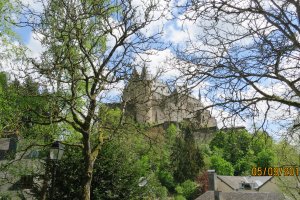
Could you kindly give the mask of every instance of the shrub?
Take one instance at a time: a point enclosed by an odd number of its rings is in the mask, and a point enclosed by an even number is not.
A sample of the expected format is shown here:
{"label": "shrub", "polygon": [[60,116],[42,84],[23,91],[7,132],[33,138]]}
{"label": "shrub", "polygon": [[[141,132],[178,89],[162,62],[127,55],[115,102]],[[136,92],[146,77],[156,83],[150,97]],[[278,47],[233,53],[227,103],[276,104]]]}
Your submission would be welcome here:
{"label": "shrub", "polygon": [[197,183],[194,182],[190,180],[187,180],[181,184],[182,189],[183,191],[182,195],[187,199],[194,199],[195,195],[196,196],[198,192],[198,187]]}
{"label": "shrub", "polygon": [[186,199],[194,199],[198,194],[198,187],[197,183],[194,182],[190,180],[187,180],[181,184],[177,186],[176,187],[175,189],[178,195],[176,196],[181,196],[185,198]]}
{"label": "shrub", "polygon": [[185,197],[181,195],[177,195],[176,197],[175,195],[175,200],[186,200],[186,198]]}
{"label": "shrub", "polygon": [[162,170],[164,171],[160,171],[158,174],[159,181],[160,181],[162,185],[166,187],[170,192],[174,192],[175,184],[174,179],[172,175],[172,173]]}
{"label": "shrub", "polygon": [[230,175],[232,176],[234,172],[234,169],[231,163],[225,160],[220,156],[216,155],[215,155],[211,157],[211,169],[215,169],[218,174],[221,175]]}

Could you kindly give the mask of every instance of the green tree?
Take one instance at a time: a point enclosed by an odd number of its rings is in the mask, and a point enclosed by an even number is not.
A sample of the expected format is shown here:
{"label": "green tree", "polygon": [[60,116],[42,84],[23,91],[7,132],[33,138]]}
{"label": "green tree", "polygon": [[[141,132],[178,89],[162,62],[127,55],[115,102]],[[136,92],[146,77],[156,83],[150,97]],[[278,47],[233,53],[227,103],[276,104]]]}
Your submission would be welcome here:
{"label": "green tree", "polygon": [[213,148],[215,146],[224,150],[224,159],[228,161],[235,165],[237,161],[246,155],[250,148],[251,140],[251,134],[249,133],[245,130],[240,130],[234,131],[236,130],[232,130],[230,131],[217,133],[216,137],[211,141],[210,146]]}
{"label": "green tree", "polygon": [[250,174],[251,168],[253,166],[259,162],[263,162],[270,166],[273,162],[275,158],[273,153],[274,151],[273,146],[273,142],[272,138],[263,132],[259,132],[252,134],[244,130],[231,130],[225,132],[223,131],[217,132],[215,136],[210,143],[210,147],[212,150],[214,155],[221,157],[228,162],[234,167],[234,175]]}
{"label": "green tree", "polygon": [[226,175],[230,176],[234,175],[234,169],[231,163],[222,158],[221,156],[217,155],[213,155],[211,158],[211,162],[210,167],[211,169],[215,169],[218,174],[222,175]]}
{"label": "green tree", "polygon": [[173,170],[175,180],[180,183],[184,182],[186,180],[191,179],[189,180],[194,180],[199,173],[200,169],[204,167],[204,159],[203,155],[198,148],[195,143],[194,136],[189,127],[185,128],[183,134],[183,138],[181,137],[177,137],[174,145],[171,157],[171,159]]}
{"label": "green tree", "polygon": [[[7,184],[16,183],[20,179],[30,176],[39,177],[43,171],[41,161],[34,158],[45,158],[47,154],[44,148],[50,142],[44,140],[47,138],[51,141],[55,138],[55,134],[58,130],[57,126],[43,126],[34,123],[36,119],[36,113],[42,114],[49,111],[49,103],[41,90],[41,86],[30,78],[25,79],[23,84],[16,80],[9,80],[5,73],[0,73],[1,80],[0,89],[1,87],[0,94],[0,138],[2,136],[15,138],[17,134],[18,138],[14,144],[15,149],[5,153],[5,157],[8,161],[0,163],[0,171],[9,174],[10,179],[5,179],[1,178],[1,184]],[[21,195],[22,193],[22,187],[14,187]],[[14,193],[10,191],[6,191],[9,193]]]}
{"label": "green tree", "polygon": [[7,75],[3,72],[1,72],[0,75],[1,80],[0,91],[0,100],[1,108],[0,106],[1,111],[0,115],[1,119],[1,126],[0,124],[2,134],[5,131],[10,131],[15,130],[16,124],[13,122],[17,122],[19,121],[18,117],[19,113],[17,109],[14,107],[16,102],[16,98],[15,97],[16,91],[11,89],[8,82]]}
{"label": "green tree", "polygon": [[265,149],[273,149],[274,142],[272,138],[267,133],[263,132],[257,132],[253,138],[252,137],[251,145],[251,149],[253,150],[256,155],[260,152]]}
{"label": "green tree", "polygon": [[225,144],[227,140],[227,136],[225,132],[223,131],[217,131],[214,136],[209,145],[211,149],[214,149],[214,147],[220,148],[224,148]]}
{"label": "green tree", "polygon": [[254,161],[254,157],[253,154],[250,153],[250,155],[248,155],[238,160],[234,166],[234,175],[245,175],[245,176],[250,174],[251,170],[255,163]]}
{"label": "green tree", "polygon": [[[152,46],[158,41],[159,31],[151,35],[145,35],[145,30],[150,23],[159,19],[159,13],[154,13],[156,6],[155,2],[143,2],[139,5],[134,4],[131,0],[121,1],[93,1],[89,0],[71,1],[51,0],[44,4],[44,11],[40,14],[33,13],[29,18],[28,25],[32,26],[33,30],[41,35],[42,43],[46,49],[39,61],[30,59],[34,69],[40,73],[38,74],[52,84],[53,89],[57,93],[49,99],[57,110],[49,115],[53,123],[65,123],[71,125],[73,132],[81,134],[81,143],[76,145],[81,148],[84,161],[82,184],[82,199],[89,200],[95,162],[105,141],[118,134],[118,127],[108,126],[103,121],[99,102],[108,101],[108,91],[128,77],[132,72],[135,58],[141,53],[145,53],[150,49],[157,49],[159,46]],[[124,123],[120,116],[119,127]]]}
{"label": "green tree", "polygon": [[[216,155],[220,156],[227,161],[230,162],[235,169],[235,175],[240,175],[246,171],[243,170],[249,170],[249,168],[245,166],[252,166],[252,157],[250,156],[251,150],[251,139],[252,135],[245,130],[231,130],[227,131],[223,131],[217,132],[215,136],[210,143],[210,146],[213,150]],[[217,151],[221,151],[221,153],[217,154]]]}
{"label": "green tree", "polygon": [[[136,124],[129,124],[124,128],[118,130],[124,132],[106,143],[104,143],[97,159],[96,159],[93,171],[93,180],[91,186],[91,199],[139,199],[143,197],[148,198],[162,198],[167,195],[167,189],[160,184],[157,175],[157,169],[153,168],[154,165],[159,166],[159,162],[153,156],[155,150],[159,146],[153,145],[151,147],[143,133],[147,131],[141,128],[138,130],[133,126]],[[63,158],[56,163],[56,174],[54,179],[50,176],[55,192],[53,198],[66,199],[78,199],[82,193],[81,184],[83,176],[84,159],[80,148],[74,148],[74,146],[67,146]],[[110,109],[104,106],[101,111],[108,112],[106,124],[118,122],[119,117],[115,118],[116,115],[120,115],[120,109]],[[139,181],[143,176],[148,183],[143,186],[139,186]],[[41,198],[41,190],[36,191],[37,198]],[[48,191],[46,197],[49,198],[51,191]]]}
{"label": "green tree", "polygon": [[177,199],[181,199],[179,198],[185,199],[192,200],[196,198],[199,194],[198,187],[197,183],[194,182],[190,180],[187,180],[185,181],[176,187],[176,191],[178,195],[174,198]]}
{"label": "green tree", "polygon": [[[7,44],[8,45],[10,45],[15,34],[12,30],[12,24],[14,24],[13,15],[16,11],[16,2],[12,0],[2,0],[0,3],[0,44],[7,47],[8,48]],[[1,52],[2,55],[5,52]]]}
{"label": "green tree", "polygon": [[23,84],[22,84],[16,80],[8,80],[8,79],[5,73],[0,73],[0,107],[1,111],[0,116],[0,133],[14,134],[18,134],[23,137],[28,139],[30,137],[36,139],[42,139],[44,135],[49,134],[49,127],[43,127],[43,128],[39,125],[34,123],[37,119],[37,113],[41,114],[45,114],[50,111],[49,103],[46,96],[44,92],[40,91],[40,87],[38,83],[34,82],[30,77],[26,78]]}
{"label": "green tree", "polygon": [[[274,150],[273,152],[275,155],[274,165],[279,167],[294,166],[296,170],[299,165],[300,167],[300,158],[299,145],[295,144],[292,145],[288,140],[282,140],[280,141],[274,145]],[[278,185],[281,189],[283,193],[295,200],[300,198],[300,196],[298,184],[299,180],[299,176],[283,176],[279,177],[276,177],[276,181]]]}
{"label": "green tree", "polygon": [[0,47],[1,45],[0,54],[1,59],[0,62],[0,70],[8,71],[10,69],[9,67],[14,65],[20,61],[24,61],[24,52],[25,48],[20,41],[19,37],[14,30],[16,28],[16,24],[19,18],[20,4],[18,0],[2,0],[0,3]]}
{"label": "green tree", "polygon": [[270,149],[265,149],[258,153],[258,154],[255,161],[256,165],[263,168],[266,168],[274,166],[274,160],[275,154],[274,156],[274,151]]}

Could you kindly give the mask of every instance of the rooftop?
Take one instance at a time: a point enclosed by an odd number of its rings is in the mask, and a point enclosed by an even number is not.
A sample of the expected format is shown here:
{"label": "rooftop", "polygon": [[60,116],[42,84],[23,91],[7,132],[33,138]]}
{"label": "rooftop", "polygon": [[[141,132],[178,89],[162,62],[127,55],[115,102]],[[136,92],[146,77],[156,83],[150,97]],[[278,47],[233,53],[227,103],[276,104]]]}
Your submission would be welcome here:
{"label": "rooftop", "polygon": [[274,177],[270,176],[222,176],[218,175],[217,177],[223,182],[233,189],[233,190],[237,190],[240,189],[241,183],[251,183],[255,184],[255,188],[259,188]]}
{"label": "rooftop", "polygon": [[266,192],[255,193],[251,192],[218,192],[215,194],[215,191],[208,191],[194,200],[213,200],[217,199],[215,197],[216,194],[217,195],[219,200],[284,200],[286,199],[283,194],[278,193]]}

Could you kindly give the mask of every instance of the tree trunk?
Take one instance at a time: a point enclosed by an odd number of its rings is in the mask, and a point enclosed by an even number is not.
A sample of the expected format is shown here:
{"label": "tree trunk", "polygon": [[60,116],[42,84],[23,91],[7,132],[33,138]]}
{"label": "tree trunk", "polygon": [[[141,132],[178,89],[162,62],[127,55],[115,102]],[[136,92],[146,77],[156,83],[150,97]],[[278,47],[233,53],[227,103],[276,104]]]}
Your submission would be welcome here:
{"label": "tree trunk", "polygon": [[83,186],[83,190],[82,199],[85,200],[90,200],[91,198],[91,189],[93,176],[93,172],[95,160],[92,154],[92,150],[90,140],[89,134],[87,133],[85,134],[83,134],[83,143],[84,147],[83,148],[84,166],[84,174],[82,186]]}
{"label": "tree trunk", "polygon": [[87,166],[85,168],[85,172],[83,184],[83,198],[81,199],[86,200],[90,200],[90,194],[91,188],[92,176],[93,166],[93,162],[86,163]]}
{"label": "tree trunk", "polygon": [[91,150],[89,134],[85,134],[83,137],[83,141],[84,147],[83,151],[84,161],[84,174],[82,186],[83,186],[83,195],[82,199],[85,200],[90,200],[91,193],[90,195],[91,188],[92,176],[93,174],[94,160],[92,157]]}

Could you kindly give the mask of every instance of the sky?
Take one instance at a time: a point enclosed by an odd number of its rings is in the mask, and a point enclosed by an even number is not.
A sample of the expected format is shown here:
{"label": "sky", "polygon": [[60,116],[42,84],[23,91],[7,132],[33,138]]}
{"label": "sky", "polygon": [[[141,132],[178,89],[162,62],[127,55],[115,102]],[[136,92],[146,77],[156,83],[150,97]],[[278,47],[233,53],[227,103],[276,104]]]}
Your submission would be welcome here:
{"label": "sky", "polygon": [[[174,58],[174,47],[184,46],[188,40],[197,41],[195,44],[199,45],[202,48],[206,48],[205,47],[198,37],[204,31],[198,26],[194,25],[198,22],[183,20],[183,14],[176,13],[176,18],[174,18],[174,13],[171,13],[169,9],[164,10],[164,17],[150,25],[144,33],[149,35],[161,28],[163,28],[162,40],[166,42],[172,43],[172,47],[161,51],[155,50],[151,50],[154,54],[148,57],[149,62],[148,64],[150,73],[155,74],[158,70],[163,69],[165,72],[162,77],[163,80],[171,77],[175,77],[180,73],[174,68],[173,63],[167,62],[170,58]],[[22,41],[30,51],[29,55],[36,58],[40,55],[43,50],[43,48],[38,39],[36,39],[41,37],[30,30],[30,28],[22,27],[14,30],[20,35]],[[161,11],[162,10],[170,7],[170,5],[174,6],[175,4],[180,5],[184,3],[184,0],[180,1],[159,1],[158,5]],[[245,126],[250,130],[253,124],[251,120],[244,121],[238,118],[234,126]],[[41,6],[34,0],[23,0],[21,1],[26,4],[41,12]],[[219,127],[223,126],[220,114],[227,115],[219,109],[213,109],[211,113],[217,117]],[[278,124],[269,125],[271,132],[280,132],[280,126]],[[111,94],[120,93],[123,86],[121,83]],[[266,105],[260,103],[259,108],[263,113],[266,109]],[[197,86],[193,93],[194,96],[198,96],[198,91],[201,86]],[[284,112],[284,110],[281,111],[275,110],[271,114],[275,119],[278,112]],[[133,5],[139,5],[140,1],[138,0],[133,0]],[[261,121],[263,116],[257,116],[257,122]],[[209,104],[209,100],[203,99],[204,103]],[[275,90],[281,91],[285,89],[279,87]],[[158,12],[153,14],[159,16],[162,13]],[[183,13],[191,16],[194,13]],[[140,8],[140,12],[143,12],[143,8]],[[249,41],[245,40],[242,42],[246,43]],[[271,88],[265,88],[266,91]]]}

